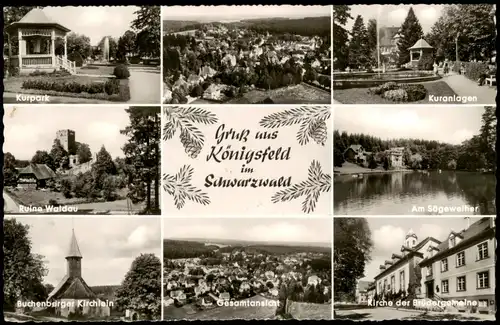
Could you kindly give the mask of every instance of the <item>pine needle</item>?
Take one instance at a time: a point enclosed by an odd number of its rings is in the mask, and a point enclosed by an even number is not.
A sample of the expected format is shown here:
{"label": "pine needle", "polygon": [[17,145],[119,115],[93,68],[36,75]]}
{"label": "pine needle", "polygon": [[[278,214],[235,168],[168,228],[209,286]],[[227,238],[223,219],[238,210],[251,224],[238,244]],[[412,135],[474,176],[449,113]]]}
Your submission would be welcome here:
{"label": "pine needle", "polygon": [[163,187],[166,192],[173,197],[175,206],[179,210],[185,206],[186,200],[192,201],[199,204],[206,205],[210,204],[211,202],[207,194],[194,186],[190,182],[195,169],[188,165],[184,165],[174,177],[174,175],[164,174],[163,179],[164,182]]}

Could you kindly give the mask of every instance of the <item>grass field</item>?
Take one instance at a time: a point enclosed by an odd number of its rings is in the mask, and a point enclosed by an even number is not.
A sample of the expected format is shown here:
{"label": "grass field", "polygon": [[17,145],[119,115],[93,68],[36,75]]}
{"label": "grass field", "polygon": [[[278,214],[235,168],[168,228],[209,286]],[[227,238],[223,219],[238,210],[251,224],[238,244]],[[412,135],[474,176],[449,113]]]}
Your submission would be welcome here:
{"label": "grass field", "polygon": [[[381,97],[381,96],[370,94],[368,91],[369,88],[352,88],[350,89],[334,89],[334,99],[343,104],[398,104],[395,102]],[[411,102],[411,104],[422,104],[435,103],[429,101],[430,95],[439,96],[452,96],[457,94],[450,88],[446,82],[442,81],[433,82],[421,83],[427,89],[427,95],[423,100],[415,102]],[[452,104],[461,103],[457,101],[458,102],[439,102],[435,104]],[[407,103],[397,103],[400,104],[409,104]]]}
{"label": "grass field", "polygon": [[301,84],[270,90],[252,90],[245,94],[242,97],[229,100],[226,104],[251,103],[256,103],[262,101],[267,98],[271,98],[275,104],[329,104],[331,101],[331,96],[328,91],[324,91],[312,86]]}

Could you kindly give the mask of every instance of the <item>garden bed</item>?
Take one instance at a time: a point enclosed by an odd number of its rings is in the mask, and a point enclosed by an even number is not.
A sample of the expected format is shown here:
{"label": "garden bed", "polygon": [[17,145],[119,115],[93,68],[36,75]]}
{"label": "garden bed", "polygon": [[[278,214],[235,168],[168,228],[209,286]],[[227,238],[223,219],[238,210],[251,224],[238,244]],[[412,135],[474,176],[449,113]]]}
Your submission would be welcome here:
{"label": "garden bed", "polygon": [[[394,101],[369,93],[368,89],[364,88],[352,88],[348,89],[334,89],[334,99],[343,104],[394,104]],[[457,94],[450,88],[446,82],[442,81],[437,81],[435,82],[421,83],[426,90],[427,94],[424,99],[417,101],[411,103],[414,104],[426,104],[430,103],[429,98],[431,95],[436,96],[453,96]],[[462,102],[457,101],[455,102],[439,102],[434,104],[461,104]]]}
{"label": "garden bed", "polygon": [[107,84],[112,88],[106,94],[106,83],[115,79],[73,75],[64,77],[16,77],[4,79],[4,91],[7,92],[40,95],[58,96],[65,97],[100,100],[115,102],[125,102],[130,100],[130,93],[129,84],[127,79],[115,80],[116,85]]}

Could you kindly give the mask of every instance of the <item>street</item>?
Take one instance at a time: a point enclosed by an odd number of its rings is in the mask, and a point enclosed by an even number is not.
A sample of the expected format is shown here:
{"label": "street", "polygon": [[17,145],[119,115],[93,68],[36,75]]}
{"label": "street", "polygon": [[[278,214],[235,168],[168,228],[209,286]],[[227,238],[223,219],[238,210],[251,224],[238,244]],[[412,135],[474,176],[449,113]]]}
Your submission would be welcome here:
{"label": "street", "polygon": [[401,320],[495,320],[495,315],[479,314],[454,313],[436,312],[429,312],[421,311],[378,307],[380,308],[372,308],[349,310],[336,310],[335,313],[334,319],[363,320],[372,320],[376,321],[396,319]]}

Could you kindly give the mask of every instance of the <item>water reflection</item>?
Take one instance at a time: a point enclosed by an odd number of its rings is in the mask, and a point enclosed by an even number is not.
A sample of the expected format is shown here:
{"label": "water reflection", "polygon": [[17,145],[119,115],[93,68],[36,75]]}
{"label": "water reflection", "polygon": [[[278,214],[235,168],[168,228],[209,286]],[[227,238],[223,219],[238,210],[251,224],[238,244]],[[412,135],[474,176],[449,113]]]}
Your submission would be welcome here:
{"label": "water reflection", "polygon": [[[496,196],[496,175],[466,172],[446,172],[441,173],[435,172],[405,172],[377,174],[365,174],[363,178],[354,178],[350,175],[342,175],[335,178],[334,182],[334,206],[336,215],[393,215],[416,214],[437,214],[427,211],[429,205],[454,208],[467,206],[471,209],[477,207],[476,211],[445,212],[441,214],[458,214],[465,215],[470,214],[491,215],[496,214],[495,200]],[[426,211],[412,212],[413,207],[423,207]]]}

